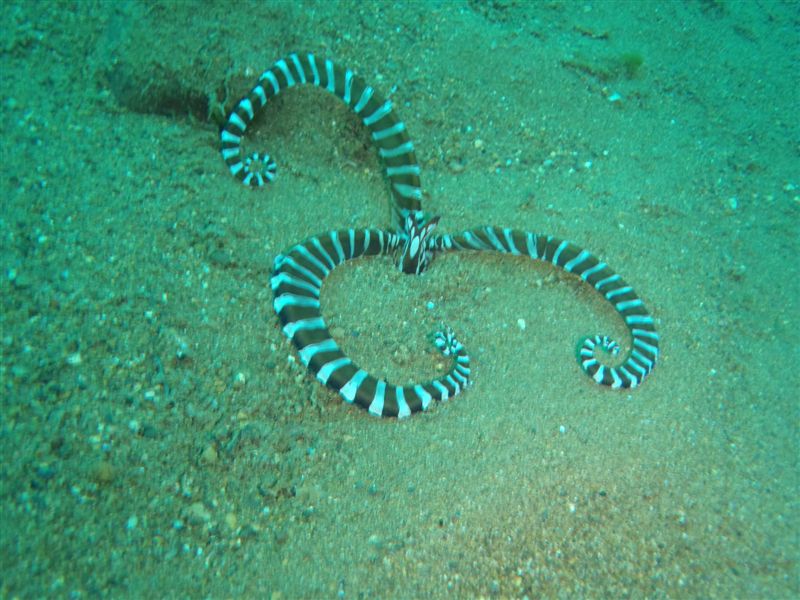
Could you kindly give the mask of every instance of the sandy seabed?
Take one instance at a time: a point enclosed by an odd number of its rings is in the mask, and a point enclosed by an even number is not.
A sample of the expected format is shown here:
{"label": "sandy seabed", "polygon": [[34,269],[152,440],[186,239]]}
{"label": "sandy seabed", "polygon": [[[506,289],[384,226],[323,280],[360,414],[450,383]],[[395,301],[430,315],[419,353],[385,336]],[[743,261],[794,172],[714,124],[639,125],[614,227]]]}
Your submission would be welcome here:
{"label": "sandy seabed", "polygon": [[[0,299],[2,407],[0,414],[0,596],[11,598],[237,598],[794,598],[798,596],[798,419],[800,180],[797,67],[800,62],[800,13],[794,2],[224,2],[17,2],[0,4],[1,115]],[[217,151],[220,121],[271,62],[297,49],[346,64],[392,101],[411,134],[423,170],[424,208],[442,217],[441,230],[454,232],[488,223],[570,238],[604,259],[632,284],[655,316],[663,347],[659,365],[641,388],[620,392],[594,386],[575,364],[574,343],[584,334],[626,332],[613,310],[584,283],[526,259],[485,254],[441,256],[421,278],[401,275],[386,258],[356,261],[332,273],[322,290],[323,313],[346,352],[369,371],[400,384],[432,377],[443,367],[425,336],[441,320],[452,326],[472,354],[475,383],[465,394],[405,421],[371,418],[309,377],[278,327],[268,283],[273,257],[313,233],[350,227],[387,227],[389,193],[364,126],[335,98],[311,86],[282,93],[247,132],[246,147],[269,150],[279,162],[279,179],[266,190],[248,190],[229,175]]]}

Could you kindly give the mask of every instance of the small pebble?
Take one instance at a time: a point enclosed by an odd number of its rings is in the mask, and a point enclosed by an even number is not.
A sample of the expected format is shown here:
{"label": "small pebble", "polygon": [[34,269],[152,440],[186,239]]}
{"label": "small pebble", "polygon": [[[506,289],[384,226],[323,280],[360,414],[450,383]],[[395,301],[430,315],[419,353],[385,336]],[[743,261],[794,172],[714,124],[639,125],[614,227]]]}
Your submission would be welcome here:
{"label": "small pebble", "polygon": [[280,530],[275,532],[274,537],[276,545],[281,545],[285,544],[288,540],[288,533],[284,530]]}
{"label": "small pebble", "polygon": [[115,471],[112,465],[106,461],[100,461],[92,468],[92,478],[98,485],[107,485],[113,482],[115,475]]}
{"label": "small pebble", "polygon": [[189,347],[187,343],[183,341],[181,341],[177,350],[176,351],[176,356],[179,360],[183,360],[189,356]]}
{"label": "small pebble", "polygon": [[44,480],[49,480],[54,476],[56,472],[54,468],[47,464],[43,463],[36,466],[35,471],[37,476]]}
{"label": "small pebble", "polygon": [[218,461],[218,453],[214,445],[215,444],[208,444],[203,450],[201,454],[201,461],[207,464],[216,464]]}
{"label": "small pebble", "polygon": [[26,273],[18,273],[13,270],[9,270],[9,279],[12,283],[15,289],[22,290],[32,287],[33,283],[33,279]]}
{"label": "small pebble", "polygon": [[464,171],[465,167],[464,163],[459,159],[451,159],[448,163],[448,167],[452,173],[458,174]]}
{"label": "small pebble", "polygon": [[242,372],[238,372],[234,375],[232,384],[234,389],[238,391],[243,389],[246,385],[246,375]]}
{"label": "small pebble", "polygon": [[205,524],[211,521],[212,516],[209,510],[200,502],[195,502],[188,507],[185,512],[186,521],[193,525],[200,525]]}
{"label": "small pebble", "polygon": [[217,249],[212,251],[209,257],[210,262],[215,265],[223,268],[231,266],[233,263],[233,259],[230,253],[223,249]]}

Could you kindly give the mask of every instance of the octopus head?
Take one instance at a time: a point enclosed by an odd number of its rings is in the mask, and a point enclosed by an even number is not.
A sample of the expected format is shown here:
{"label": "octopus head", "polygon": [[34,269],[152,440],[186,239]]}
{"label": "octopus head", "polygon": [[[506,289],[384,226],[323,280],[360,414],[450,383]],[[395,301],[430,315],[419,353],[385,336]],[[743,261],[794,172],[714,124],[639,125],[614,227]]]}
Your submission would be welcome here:
{"label": "octopus head", "polygon": [[433,257],[432,246],[429,242],[433,239],[431,235],[438,223],[440,216],[430,216],[420,211],[414,211],[405,216],[404,229],[401,235],[402,243],[398,260],[398,268],[403,272],[409,274],[421,274],[427,267]]}

